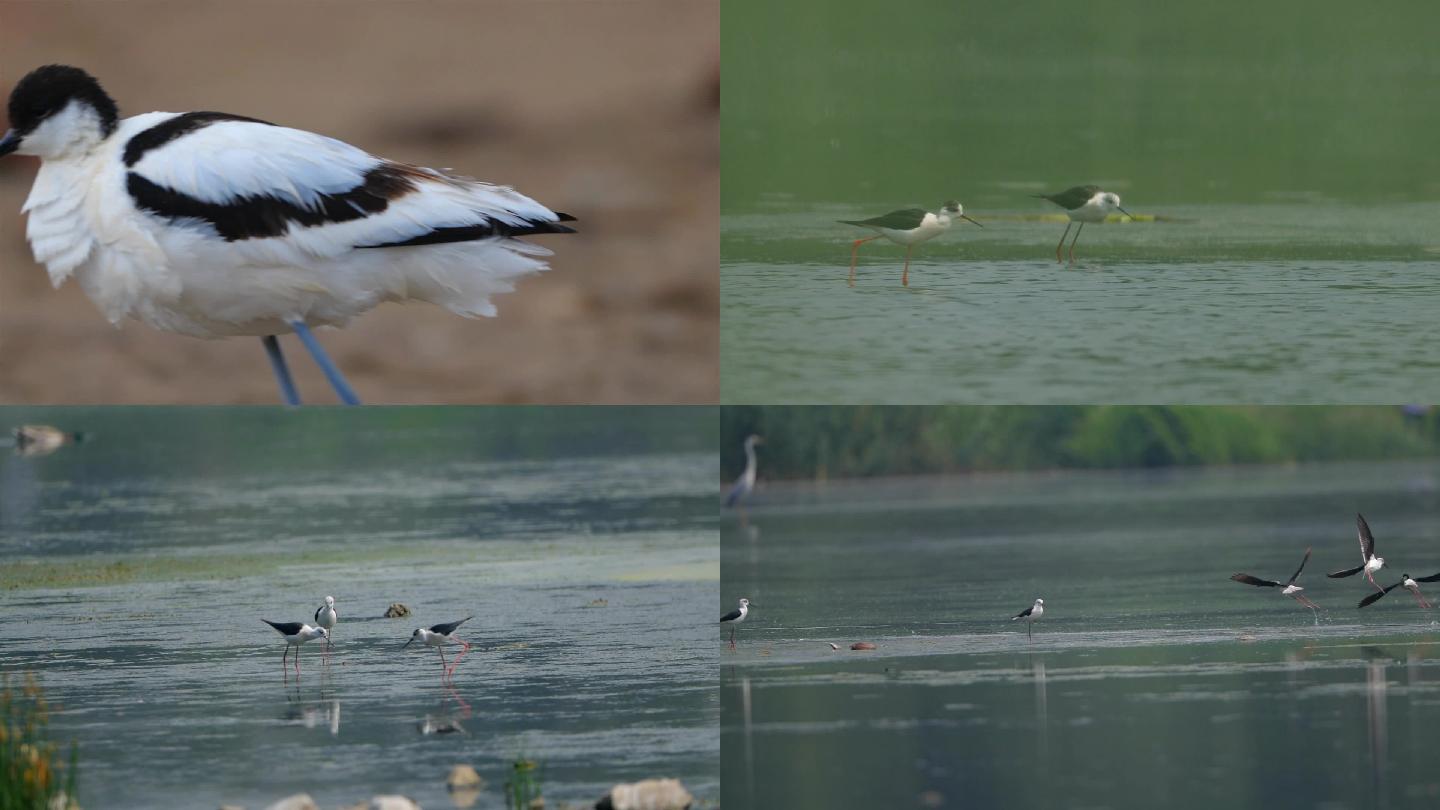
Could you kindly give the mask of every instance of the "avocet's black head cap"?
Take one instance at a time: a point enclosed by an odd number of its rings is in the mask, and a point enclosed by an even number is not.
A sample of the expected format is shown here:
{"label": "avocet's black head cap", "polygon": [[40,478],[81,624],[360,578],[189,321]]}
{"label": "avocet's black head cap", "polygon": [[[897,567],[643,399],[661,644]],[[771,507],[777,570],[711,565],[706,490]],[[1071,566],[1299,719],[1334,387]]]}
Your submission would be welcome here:
{"label": "avocet's black head cap", "polygon": [[49,65],[33,70],[17,83],[10,96],[8,104],[8,116],[12,132],[4,141],[11,147],[7,151],[0,146],[0,154],[13,150],[24,136],[32,132],[48,118],[64,109],[73,101],[81,101],[95,110],[100,119],[102,134],[108,137],[118,124],[118,108],[96,79],[82,69],[63,65]]}

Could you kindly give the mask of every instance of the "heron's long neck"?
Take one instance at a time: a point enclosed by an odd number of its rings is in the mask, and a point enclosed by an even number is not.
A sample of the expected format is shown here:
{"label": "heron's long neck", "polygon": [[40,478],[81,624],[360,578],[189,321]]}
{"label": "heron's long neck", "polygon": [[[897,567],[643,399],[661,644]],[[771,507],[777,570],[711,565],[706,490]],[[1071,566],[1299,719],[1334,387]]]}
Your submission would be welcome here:
{"label": "heron's long neck", "polygon": [[753,443],[746,442],[745,447],[747,462],[746,460],[745,476],[750,477],[754,475],[757,462]]}

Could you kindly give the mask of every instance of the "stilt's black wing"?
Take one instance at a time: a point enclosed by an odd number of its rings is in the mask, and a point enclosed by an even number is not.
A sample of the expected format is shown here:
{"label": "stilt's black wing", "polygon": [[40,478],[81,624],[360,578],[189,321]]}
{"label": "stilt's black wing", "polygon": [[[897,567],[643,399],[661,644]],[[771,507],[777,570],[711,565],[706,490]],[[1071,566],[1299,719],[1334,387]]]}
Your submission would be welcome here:
{"label": "stilt's black wing", "polygon": [[1368,562],[1370,558],[1374,556],[1374,550],[1375,542],[1371,531],[1362,515],[1358,513],[1356,521],[1363,559]]}
{"label": "stilt's black wing", "polygon": [[1387,587],[1382,590],[1370,594],[1358,603],[1358,608],[1364,608],[1378,600],[1387,594],[1392,590],[1402,585],[1403,581]]}
{"label": "stilt's black wing", "polygon": [[741,617],[741,612],[739,609],[735,609],[726,614],[721,617],[720,622],[731,622]]}
{"label": "stilt's black wing", "polygon": [[298,634],[304,626],[303,623],[296,622],[284,623],[277,623],[261,619],[267,624],[283,635],[288,636],[292,636]]}
{"label": "stilt's black wing", "polygon": [[320,614],[324,609],[325,605],[322,604],[320,607],[318,607],[314,615],[314,619],[318,627],[320,619]]}
{"label": "stilt's black wing", "polygon": [[1073,187],[1057,194],[1051,195],[1036,195],[1047,200],[1067,210],[1074,210],[1083,206],[1097,193],[1102,190],[1096,185],[1085,185]]}
{"label": "stilt's black wing", "polygon": [[1270,587],[1276,587],[1282,584],[1278,582],[1262,579],[1243,573],[1236,573],[1231,576],[1232,580],[1246,584],[1257,586]]}
{"label": "stilt's black wing", "polygon": [[1436,573],[1425,577],[1411,577],[1418,582],[1431,582],[1440,581],[1440,573]]}
{"label": "stilt's black wing", "polygon": [[1312,548],[1307,548],[1307,550],[1300,565],[1286,584],[1292,584],[1295,582],[1302,571],[1311,555]]}
{"label": "stilt's black wing", "polygon": [[904,209],[891,212],[881,216],[858,221],[840,220],[841,224],[850,224],[864,227],[881,228],[896,230],[911,230],[918,227],[924,220],[928,212],[922,209]]}
{"label": "stilt's black wing", "polygon": [[1029,607],[1012,617],[1012,621],[1022,618],[1027,617],[1031,615],[1033,610],[1033,606]]}
{"label": "stilt's black wing", "polygon": [[1342,578],[1352,576],[1359,573],[1364,570],[1364,565],[1350,569],[1348,569],[1327,574],[1327,577],[1332,578]]}
{"label": "stilt's black wing", "polygon": [[429,628],[430,632],[449,636],[463,623],[473,618],[473,616],[455,622],[439,624],[434,625]]}

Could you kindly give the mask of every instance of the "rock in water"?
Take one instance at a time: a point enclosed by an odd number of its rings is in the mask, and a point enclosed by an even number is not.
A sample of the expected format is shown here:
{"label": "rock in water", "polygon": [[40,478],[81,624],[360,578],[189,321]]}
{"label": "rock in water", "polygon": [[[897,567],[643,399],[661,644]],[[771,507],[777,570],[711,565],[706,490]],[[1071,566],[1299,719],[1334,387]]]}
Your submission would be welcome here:
{"label": "rock in water", "polygon": [[677,779],[653,779],[630,784],[618,784],[613,787],[609,795],[601,799],[595,806],[597,810],[687,810],[694,800]]}
{"label": "rock in water", "polygon": [[284,798],[269,806],[264,810],[320,810],[309,794],[301,793]]}
{"label": "rock in water", "polygon": [[410,616],[410,609],[401,603],[392,603],[388,608],[384,615],[385,618],[398,618]]}
{"label": "rock in water", "polygon": [[447,779],[447,787],[452,791],[459,789],[471,789],[478,788],[483,785],[483,781],[474,768],[468,765],[456,765],[452,769]]}
{"label": "rock in water", "polygon": [[854,651],[875,650],[878,648],[875,644],[868,642],[857,642],[851,645],[850,649]]}

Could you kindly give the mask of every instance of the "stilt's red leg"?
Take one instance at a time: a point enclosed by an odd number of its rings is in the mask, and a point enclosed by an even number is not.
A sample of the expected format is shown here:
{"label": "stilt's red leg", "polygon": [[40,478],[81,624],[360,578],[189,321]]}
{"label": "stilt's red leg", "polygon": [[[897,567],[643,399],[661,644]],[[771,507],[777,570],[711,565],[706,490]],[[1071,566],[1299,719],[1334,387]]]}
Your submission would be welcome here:
{"label": "stilt's red leg", "polygon": [[1370,582],[1379,590],[1383,592],[1384,588],[1378,585],[1375,581],[1372,572],[1366,571],[1366,575]]}
{"label": "stilt's red leg", "polygon": [[910,262],[911,252],[913,249],[913,245],[909,245],[907,248],[904,270],[902,276],[902,285],[908,287],[908,266]]}
{"label": "stilt's red leg", "polygon": [[1061,239],[1057,245],[1056,254],[1058,264],[1062,261],[1062,249],[1066,238],[1073,223],[1067,221],[1067,226],[1064,232]]}
{"label": "stilt's red leg", "polygon": [[1069,251],[1069,260],[1073,265],[1074,259],[1074,253],[1075,245],[1078,241],[1079,236],[1083,230],[1084,222],[1080,222],[1080,226],[1076,231],[1076,235],[1071,243]]}
{"label": "stilt's red leg", "polygon": [[453,663],[449,668],[449,673],[452,675],[463,657],[470,647],[470,644],[458,639],[454,639],[462,645],[462,650]]}
{"label": "stilt's red leg", "polygon": [[730,645],[732,649],[735,649],[735,637],[736,629],[732,624],[732,631],[730,639]]}
{"label": "stilt's red leg", "polygon": [[852,260],[850,268],[849,281],[849,286],[854,288],[856,265],[858,258],[858,248],[860,245],[878,238],[878,236],[855,240],[852,244]]}

